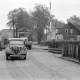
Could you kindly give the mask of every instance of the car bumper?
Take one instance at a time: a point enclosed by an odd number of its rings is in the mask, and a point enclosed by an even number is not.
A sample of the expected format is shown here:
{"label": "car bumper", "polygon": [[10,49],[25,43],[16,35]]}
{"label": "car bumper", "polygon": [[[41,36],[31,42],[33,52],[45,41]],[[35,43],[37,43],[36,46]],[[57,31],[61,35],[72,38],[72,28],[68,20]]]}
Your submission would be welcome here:
{"label": "car bumper", "polygon": [[8,55],[11,57],[26,57],[26,54],[21,54],[17,55],[13,54]]}

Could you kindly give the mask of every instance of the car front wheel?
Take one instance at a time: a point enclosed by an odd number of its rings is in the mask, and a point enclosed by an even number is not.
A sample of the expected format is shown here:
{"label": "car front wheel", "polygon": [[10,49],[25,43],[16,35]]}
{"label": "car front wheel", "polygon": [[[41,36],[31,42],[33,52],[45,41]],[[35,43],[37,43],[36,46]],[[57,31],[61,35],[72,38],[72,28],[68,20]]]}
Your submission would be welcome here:
{"label": "car front wheel", "polygon": [[26,57],[24,57],[24,60],[26,60]]}

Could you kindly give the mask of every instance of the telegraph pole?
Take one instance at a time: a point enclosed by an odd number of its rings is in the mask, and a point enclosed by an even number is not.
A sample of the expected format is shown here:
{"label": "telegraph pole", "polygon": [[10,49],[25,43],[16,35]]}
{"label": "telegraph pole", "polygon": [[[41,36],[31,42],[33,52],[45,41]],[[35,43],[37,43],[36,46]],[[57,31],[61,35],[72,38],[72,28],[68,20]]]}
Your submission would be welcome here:
{"label": "telegraph pole", "polygon": [[49,0],[50,4],[50,10],[49,8],[50,14],[50,41],[51,39],[51,30],[52,32],[51,27],[51,0]]}

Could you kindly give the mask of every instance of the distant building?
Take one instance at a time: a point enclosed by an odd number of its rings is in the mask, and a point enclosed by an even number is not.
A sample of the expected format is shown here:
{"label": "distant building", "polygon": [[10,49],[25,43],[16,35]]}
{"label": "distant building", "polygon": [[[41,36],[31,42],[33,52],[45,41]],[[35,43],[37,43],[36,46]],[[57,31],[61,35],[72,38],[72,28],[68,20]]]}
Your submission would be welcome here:
{"label": "distant building", "polygon": [[13,31],[10,29],[2,29],[0,32],[0,39],[5,45],[7,42],[8,38],[12,38],[13,36]]}
{"label": "distant building", "polygon": [[57,25],[57,26],[52,28],[51,33],[50,31],[47,35],[47,41],[52,40],[63,40],[63,35],[61,34],[56,34],[61,31],[63,27],[62,25]]}
{"label": "distant building", "polygon": [[31,30],[24,28],[22,28],[17,31],[18,35],[18,37],[28,37],[29,34],[31,34]]}
{"label": "distant building", "polygon": [[10,38],[13,37],[13,30],[11,29],[2,29],[0,32],[1,36],[6,38]]}
{"label": "distant building", "polygon": [[80,40],[80,24],[74,21],[68,21],[68,23],[63,26],[59,26],[53,27],[52,31],[48,33],[47,38],[47,40]]}

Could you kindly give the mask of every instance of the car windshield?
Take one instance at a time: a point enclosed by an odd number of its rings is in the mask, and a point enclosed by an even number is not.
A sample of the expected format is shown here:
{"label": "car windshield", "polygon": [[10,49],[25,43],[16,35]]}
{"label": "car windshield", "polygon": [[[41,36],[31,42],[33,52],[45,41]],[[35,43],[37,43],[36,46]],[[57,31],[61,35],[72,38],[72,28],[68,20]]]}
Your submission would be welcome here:
{"label": "car windshield", "polygon": [[18,41],[14,40],[13,42],[11,39],[10,44],[11,45],[23,45],[25,43],[22,41]]}

